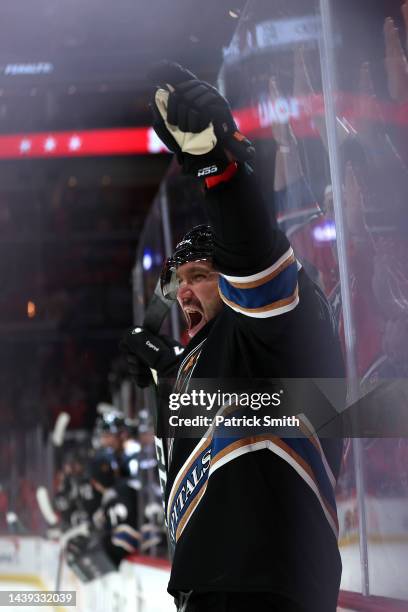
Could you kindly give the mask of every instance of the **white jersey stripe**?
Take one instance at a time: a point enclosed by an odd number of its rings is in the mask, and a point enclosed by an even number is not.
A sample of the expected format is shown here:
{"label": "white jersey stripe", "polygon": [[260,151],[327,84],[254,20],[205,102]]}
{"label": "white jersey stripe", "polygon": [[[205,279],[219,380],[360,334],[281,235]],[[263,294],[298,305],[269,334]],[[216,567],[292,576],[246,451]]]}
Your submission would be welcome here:
{"label": "white jersey stripe", "polygon": [[246,276],[231,276],[223,274],[222,275],[226,280],[232,284],[235,283],[242,283],[251,282],[255,281],[260,280],[264,277],[272,273],[276,270],[288,259],[294,256],[293,249],[290,247],[274,264],[262,271],[258,273],[252,275]]}
{"label": "white jersey stripe", "polygon": [[264,440],[257,442],[248,444],[232,451],[218,460],[211,464],[208,478],[219,468],[236,458],[247,453],[265,449],[269,450],[283,459],[292,466],[314,492],[318,499],[325,515],[333,531],[336,538],[338,538],[338,528],[321,496],[316,484],[303,468],[283,449],[269,440]]}

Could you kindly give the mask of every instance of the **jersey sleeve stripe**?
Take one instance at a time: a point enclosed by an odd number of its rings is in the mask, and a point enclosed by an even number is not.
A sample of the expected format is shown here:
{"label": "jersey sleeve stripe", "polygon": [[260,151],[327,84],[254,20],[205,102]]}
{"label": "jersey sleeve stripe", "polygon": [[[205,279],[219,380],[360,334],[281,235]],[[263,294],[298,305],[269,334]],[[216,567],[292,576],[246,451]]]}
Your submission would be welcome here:
{"label": "jersey sleeve stripe", "polygon": [[141,535],[136,530],[131,527],[127,525],[119,525],[113,532],[111,538],[112,543],[115,545],[123,548],[129,552],[133,552],[138,549],[141,539]]}
{"label": "jersey sleeve stripe", "polygon": [[298,288],[297,284],[294,293],[288,297],[257,308],[250,308],[244,307],[226,298],[226,297],[219,288],[220,297],[224,303],[235,311],[248,316],[256,318],[264,318],[281,315],[292,310],[297,306],[299,302]]}
{"label": "jersey sleeve stripe", "polygon": [[112,533],[116,536],[127,535],[137,540],[141,539],[141,534],[135,529],[129,525],[125,524],[121,524],[114,528],[114,529]]}
{"label": "jersey sleeve stripe", "polygon": [[228,281],[229,285],[235,288],[240,289],[249,289],[259,287],[265,284],[279,275],[282,271],[295,262],[295,258],[293,253],[283,261],[279,266],[268,273],[259,273],[265,275],[255,280],[238,282],[229,280],[224,274],[223,277]]}
{"label": "jersey sleeve stripe", "polygon": [[317,203],[307,207],[298,209],[293,211],[285,212],[281,212],[277,214],[277,220],[279,224],[288,220],[289,220],[307,217],[306,221],[310,221],[310,215],[319,216],[317,215],[322,215],[321,209]]}
{"label": "jersey sleeve stripe", "polygon": [[135,553],[138,549],[138,547],[131,544],[118,538],[112,536],[111,540],[112,544],[120,548],[123,548],[126,552],[131,553]]}
{"label": "jersey sleeve stripe", "polygon": [[255,274],[246,276],[232,276],[223,274],[223,276],[231,285],[242,284],[247,285],[248,283],[252,283],[260,280],[262,282],[263,279],[276,272],[286,262],[291,260],[294,256],[293,250],[291,247],[269,267]]}
{"label": "jersey sleeve stripe", "polygon": [[295,307],[298,301],[297,283],[298,273],[297,263],[294,257],[291,257],[273,272],[263,277],[262,282],[260,280],[256,281],[256,286],[241,288],[244,286],[241,282],[239,287],[233,285],[222,276],[219,279],[219,291],[222,300],[233,309],[246,314],[268,313],[268,316],[273,316],[281,313],[276,311],[280,309],[289,310]]}
{"label": "jersey sleeve stripe", "polygon": [[284,439],[268,434],[261,434],[242,439],[236,440],[232,443],[227,439],[214,438],[212,442],[213,446],[213,453],[207,478],[190,502],[185,505],[183,515],[176,521],[175,530],[175,540],[178,541],[191,517],[199,505],[206,491],[209,480],[215,471],[237,458],[248,453],[265,449],[271,451],[289,464],[313,491],[336,538],[338,537],[338,521],[335,507],[334,490],[329,474],[327,474],[322,456],[311,441],[306,439]]}
{"label": "jersey sleeve stripe", "polygon": [[324,452],[319,439],[312,425],[305,415],[301,413],[298,417],[300,421],[300,428],[303,433],[307,436],[309,441],[314,445],[316,449],[319,453],[327,475],[331,484],[334,490],[336,484],[336,480],[334,475],[328,463]]}
{"label": "jersey sleeve stripe", "polygon": [[310,442],[304,439],[282,439],[266,434],[239,440],[215,452],[212,458],[209,473],[209,478],[218,469],[241,455],[263,449],[270,450],[288,463],[310,487],[315,494],[330,525],[336,538],[338,537],[338,525],[337,514],[335,509],[334,492],[323,467],[320,462],[321,458],[313,455],[310,451]]}

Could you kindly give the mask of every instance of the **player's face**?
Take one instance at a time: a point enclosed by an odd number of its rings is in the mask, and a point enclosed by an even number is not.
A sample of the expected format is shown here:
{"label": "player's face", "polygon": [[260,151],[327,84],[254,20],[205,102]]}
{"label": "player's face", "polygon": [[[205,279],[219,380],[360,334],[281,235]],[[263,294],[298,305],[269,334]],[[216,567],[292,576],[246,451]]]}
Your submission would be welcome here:
{"label": "player's face", "polygon": [[106,448],[111,448],[115,450],[116,451],[120,449],[121,443],[119,435],[111,433],[112,432],[102,432],[100,438],[100,443],[101,447]]}
{"label": "player's face", "polygon": [[77,476],[81,475],[82,474],[84,470],[84,466],[78,461],[74,461],[72,465],[72,473]]}
{"label": "player's face", "polygon": [[204,261],[199,261],[195,262],[188,262],[178,267],[177,272],[177,276],[179,280],[179,286],[177,294],[177,300],[185,316],[188,327],[188,335],[192,338],[204,325],[218,314],[222,307],[222,302],[218,292],[218,274],[212,267],[211,263]]}

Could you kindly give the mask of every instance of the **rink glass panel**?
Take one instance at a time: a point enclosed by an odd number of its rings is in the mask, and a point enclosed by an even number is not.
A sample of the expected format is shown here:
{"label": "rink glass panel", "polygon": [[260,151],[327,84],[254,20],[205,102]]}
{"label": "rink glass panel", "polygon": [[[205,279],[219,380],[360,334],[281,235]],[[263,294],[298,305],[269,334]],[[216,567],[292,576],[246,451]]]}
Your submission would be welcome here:
{"label": "rink glass panel", "polygon": [[[408,364],[408,260],[406,198],[408,191],[408,134],[407,125],[408,78],[401,73],[402,54],[406,55],[404,26],[399,2],[337,2],[321,0],[319,4],[294,0],[287,2],[250,1],[225,56],[219,82],[226,96],[231,100],[244,133],[249,126],[257,146],[259,168],[264,194],[307,272],[321,286],[332,305],[345,354],[350,385],[349,400],[360,396],[381,384],[405,378]],[[377,438],[362,439],[357,446],[347,443],[338,489],[341,552],[343,560],[343,589],[379,595],[408,599],[404,569],[408,559],[407,438],[383,438],[380,427]],[[361,574],[359,539],[367,544],[368,577]],[[384,394],[384,411],[395,410],[396,394]],[[401,54],[398,47],[392,25],[400,26]],[[356,473],[356,451],[361,452],[362,470]],[[406,434],[406,415],[402,414],[401,435]],[[361,524],[361,504],[365,512],[365,521]],[[406,388],[402,379],[398,390]],[[395,22],[385,21],[390,14]]]}
{"label": "rink glass panel", "polygon": [[[272,214],[289,237],[299,260],[312,278],[321,286],[332,306],[347,365],[351,400],[388,381],[405,378],[408,364],[408,260],[406,198],[408,191],[408,157],[407,120],[408,84],[398,72],[398,48],[386,18],[389,14],[400,29],[401,50],[405,54],[403,21],[399,2],[331,1],[316,3],[294,0],[273,2],[256,0],[248,3],[224,59],[218,84],[231,103],[241,130],[255,142],[257,150],[256,167]],[[337,491],[343,571],[342,589],[408,600],[407,584],[403,573],[408,561],[408,446],[406,438],[385,438],[379,430],[378,437],[347,442]],[[202,217],[188,179],[174,176],[167,180],[169,215],[173,244]],[[406,419],[401,424],[401,435],[406,432]],[[384,412],[391,407],[385,395]]]}

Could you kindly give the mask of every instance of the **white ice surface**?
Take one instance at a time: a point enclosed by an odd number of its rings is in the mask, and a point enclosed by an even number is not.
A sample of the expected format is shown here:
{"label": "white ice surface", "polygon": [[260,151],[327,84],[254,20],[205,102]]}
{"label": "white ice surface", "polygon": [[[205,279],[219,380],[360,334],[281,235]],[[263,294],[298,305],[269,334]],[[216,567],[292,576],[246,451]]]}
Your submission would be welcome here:
{"label": "white ice surface", "polygon": [[[381,542],[375,543],[369,542],[368,547],[370,594],[380,596],[408,600],[408,582],[407,578],[408,556],[408,542]],[[341,548],[341,553],[343,568],[341,588],[345,590],[361,592],[361,575],[359,547],[357,543]]]}

